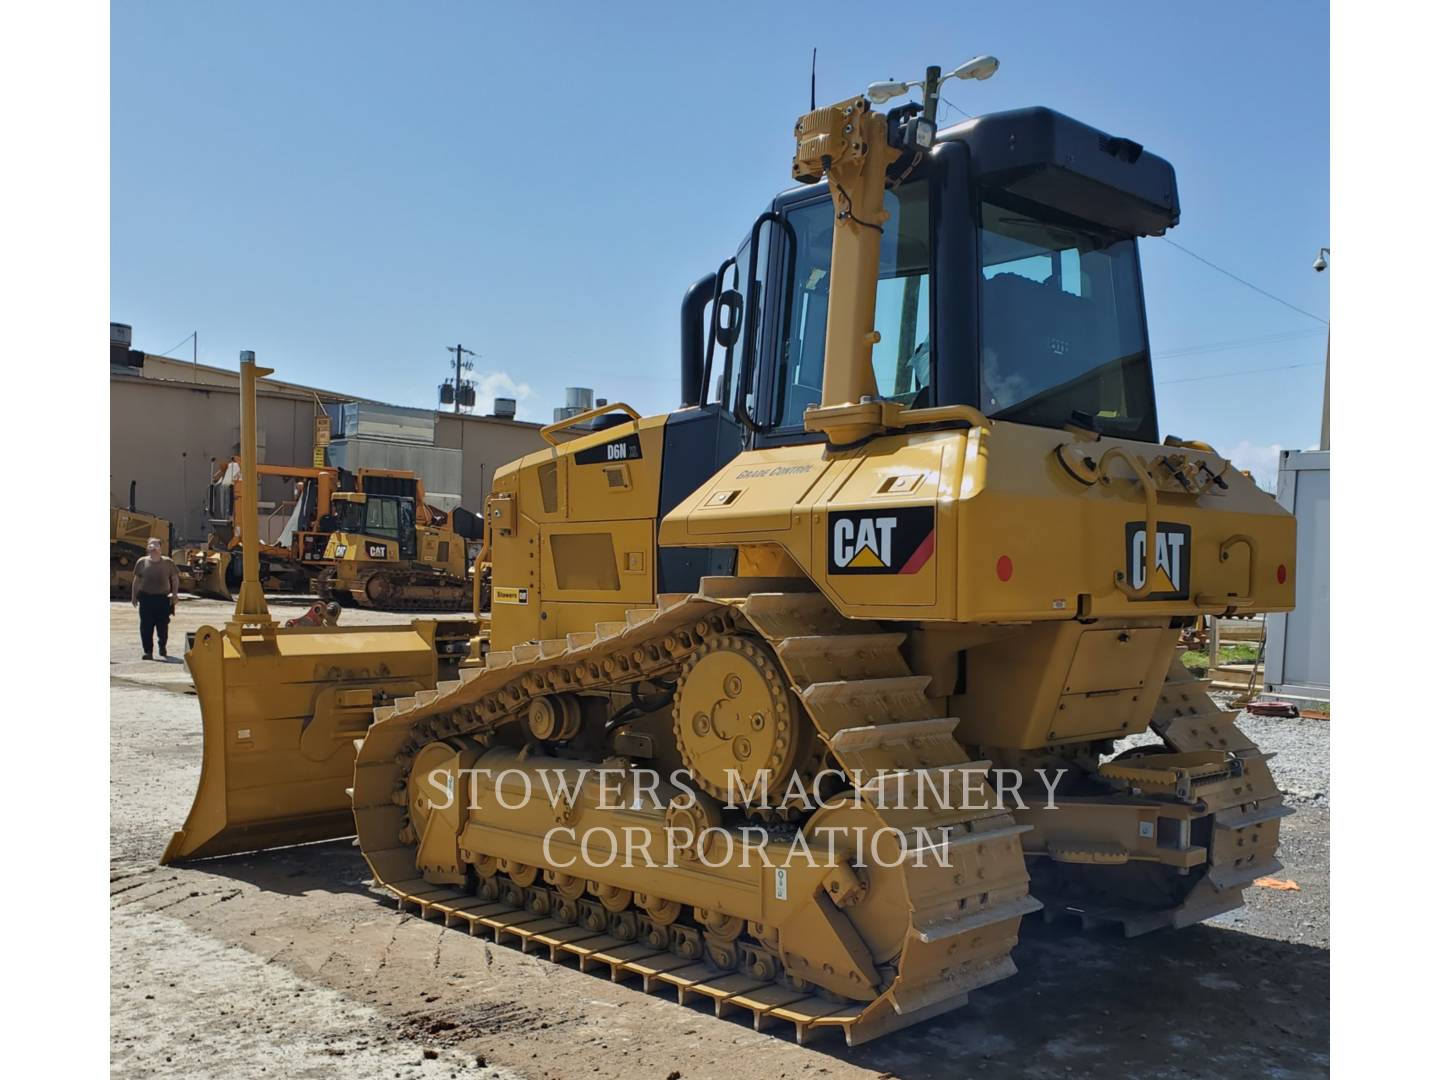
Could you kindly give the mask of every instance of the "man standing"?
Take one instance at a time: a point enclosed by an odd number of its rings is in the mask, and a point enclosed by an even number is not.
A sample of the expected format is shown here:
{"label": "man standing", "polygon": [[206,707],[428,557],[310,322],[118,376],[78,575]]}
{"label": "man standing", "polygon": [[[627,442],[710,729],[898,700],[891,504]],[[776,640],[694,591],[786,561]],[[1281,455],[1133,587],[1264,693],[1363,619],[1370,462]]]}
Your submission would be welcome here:
{"label": "man standing", "polygon": [[174,562],[162,552],[163,544],[159,538],[150,538],[147,544],[147,554],[135,563],[132,587],[132,606],[138,607],[144,660],[152,660],[152,638],[158,634],[160,657],[167,659],[168,624],[179,592],[179,574]]}

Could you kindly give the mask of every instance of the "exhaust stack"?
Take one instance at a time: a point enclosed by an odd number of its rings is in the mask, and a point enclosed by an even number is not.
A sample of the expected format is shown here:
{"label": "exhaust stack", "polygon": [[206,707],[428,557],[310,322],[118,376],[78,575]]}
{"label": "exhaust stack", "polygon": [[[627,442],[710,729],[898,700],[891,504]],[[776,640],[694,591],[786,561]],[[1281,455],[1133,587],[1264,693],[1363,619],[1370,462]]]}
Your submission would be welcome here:
{"label": "exhaust stack", "polygon": [[712,273],[696,281],[686,293],[682,303],[681,316],[681,407],[698,406],[704,394],[705,325],[703,319],[705,308],[714,299],[716,275]]}

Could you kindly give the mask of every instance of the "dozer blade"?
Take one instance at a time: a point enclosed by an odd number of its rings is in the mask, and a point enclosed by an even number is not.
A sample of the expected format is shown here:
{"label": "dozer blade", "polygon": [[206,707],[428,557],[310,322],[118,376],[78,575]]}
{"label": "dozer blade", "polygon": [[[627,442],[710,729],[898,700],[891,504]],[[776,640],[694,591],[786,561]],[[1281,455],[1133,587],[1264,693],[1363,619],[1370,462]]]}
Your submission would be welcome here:
{"label": "dozer blade", "polygon": [[194,579],[194,591],[199,596],[231,602],[234,598],[229,585],[229,565],[232,557],[229,551],[211,551],[206,553],[203,562],[192,566],[191,572]]}
{"label": "dozer blade", "polygon": [[352,783],[356,741],[367,731],[377,707],[437,686],[436,622],[418,620],[411,624],[382,627],[295,627],[244,635],[208,626],[201,627],[185,657],[201,704],[203,750],[199,785],[184,827],[173,835],[160,862],[207,857],[349,836],[355,832],[348,789]]}

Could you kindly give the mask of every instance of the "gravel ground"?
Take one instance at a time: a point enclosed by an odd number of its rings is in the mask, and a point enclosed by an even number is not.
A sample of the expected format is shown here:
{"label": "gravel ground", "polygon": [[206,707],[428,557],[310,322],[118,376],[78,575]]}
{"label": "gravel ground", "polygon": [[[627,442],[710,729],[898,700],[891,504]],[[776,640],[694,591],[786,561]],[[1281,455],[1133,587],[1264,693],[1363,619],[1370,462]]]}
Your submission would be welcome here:
{"label": "gravel ground", "polygon": [[[1014,957],[1021,974],[975,993],[966,1008],[852,1051],[836,1037],[803,1047],[701,1010],[401,914],[370,889],[364,860],[346,840],[164,869],[154,865],[171,831],[183,821],[200,769],[200,716],[183,667],[138,661],[132,610],[112,604],[111,867],[112,1073],[117,1076],[327,1077],[341,1070],[363,1076],[751,1078],[952,1077],[1318,1077],[1328,1075],[1328,723],[1244,716],[1240,725],[1265,749],[1279,753],[1271,764],[1296,813],[1283,821],[1281,858],[1300,891],[1249,890],[1249,907],[1186,930],[1131,939],[1028,919]],[[180,605],[176,631],[224,622],[229,605],[189,599]],[[304,610],[303,601],[271,606],[280,618]],[[385,622],[397,618],[346,612],[346,621]]]}
{"label": "gravel ground", "polygon": [[[1236,724],[1265,752],[1274,755],[1268,763],[1285,802],[1295,812],[1282,823],[1279,857],[1285,866],[1276,879],[1293,881],[1301,887],[1299,891],[1252,888],[1246,892],[1246,907],[1210,919],[1207,925],[1238,929],[1285,941],[1329,948],[1329,721],[1273,718],[1243,711]],[[1117,743],[1117,751],[1158,739],[1148,733]]]}

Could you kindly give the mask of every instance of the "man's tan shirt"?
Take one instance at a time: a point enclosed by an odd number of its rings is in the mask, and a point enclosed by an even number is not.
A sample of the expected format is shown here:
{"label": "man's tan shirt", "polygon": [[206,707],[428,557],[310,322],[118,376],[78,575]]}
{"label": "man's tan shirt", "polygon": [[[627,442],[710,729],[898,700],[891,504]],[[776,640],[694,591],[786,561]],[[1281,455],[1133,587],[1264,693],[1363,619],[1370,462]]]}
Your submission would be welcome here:
{"label": "man's tan shirt", "polygon": [[177,568],[172,560],[167,556],[151,557],[147,555],[140,558],[135,565],[132,586],[132,600],[138,599],[141,594],[158,595],[178,595],[180,582]]}

